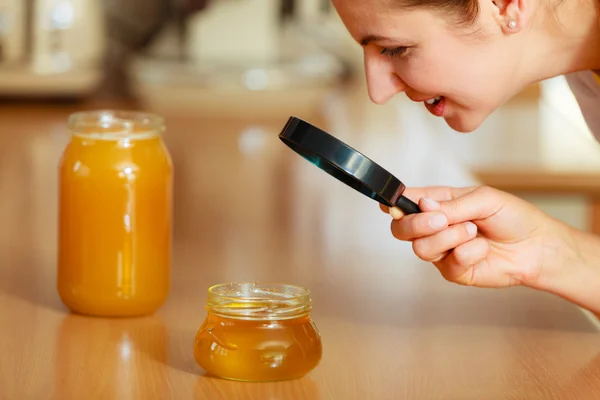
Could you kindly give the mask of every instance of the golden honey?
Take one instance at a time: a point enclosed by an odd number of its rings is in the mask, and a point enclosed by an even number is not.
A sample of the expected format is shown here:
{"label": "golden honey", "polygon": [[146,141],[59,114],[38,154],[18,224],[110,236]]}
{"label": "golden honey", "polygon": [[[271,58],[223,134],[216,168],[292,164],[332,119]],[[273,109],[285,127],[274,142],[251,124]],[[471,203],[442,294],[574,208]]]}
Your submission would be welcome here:
{"label": "golden honey", "polygon": [[149,314],[157,310],[167,298],[170,286],[171,235],[172,217],[172,161],[161,137],[163,127],[162,118],[150,114],[118,111],[90,111],[73,114],[68,121],[71,137],[60,162],[59,240],[58,257],[58,292],[64,304],[75,313],[99,316],[135,316]]}
{"label": "golden honey", "polygon": [[280,284],[242,283],[233,283],[213,286],[209,290],[207,305],[208,314],[196,335],[194,346],[194,355],[197,363],[209,375],[226,379],[242,381],[275,381],[299,378],[313,370],[320,362],[322,355],[322,346],[320,334],[310,315],[312,304],[309,291],[299,286]]}

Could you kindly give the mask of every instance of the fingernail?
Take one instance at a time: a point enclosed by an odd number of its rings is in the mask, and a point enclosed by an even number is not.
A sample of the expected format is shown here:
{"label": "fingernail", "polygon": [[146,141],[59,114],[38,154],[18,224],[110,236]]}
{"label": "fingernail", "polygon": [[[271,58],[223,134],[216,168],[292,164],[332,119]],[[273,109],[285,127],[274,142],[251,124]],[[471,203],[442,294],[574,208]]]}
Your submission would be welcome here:
{"label": "fingernail", "polygon": [[435,209],[439,209],[440,208],[440,204],[436,201],[430,198],[423,198],[424,203],[431,208]]}
{"label": "fingernail", "polygon": [[478,229],[476,225],[472,222],[467,222],[466,225],[466,229],[469,235],[472,236],[476,235]]}
{"label": "fingernail", "polygon": [[396,207],[394,207],[390,209],[390,215],[391,215],[393,219],[399,219],[402,217],[403,213]]}
{"label": "fingernail", "polygon": [[446,216],[443,214],[436,214],[430,218],[429,222],[431,226],[432,227],[438,229],[436,228],[441,228],[445,226],[447,221]]}

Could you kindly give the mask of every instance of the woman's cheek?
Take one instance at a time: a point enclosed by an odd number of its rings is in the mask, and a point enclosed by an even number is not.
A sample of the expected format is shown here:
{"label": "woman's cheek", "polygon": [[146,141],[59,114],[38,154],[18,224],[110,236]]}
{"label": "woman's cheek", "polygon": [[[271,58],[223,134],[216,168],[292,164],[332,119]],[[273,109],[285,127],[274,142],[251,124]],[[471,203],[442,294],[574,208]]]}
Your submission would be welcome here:
{"label": "woman's cheek", "polygon": [[395,69],[396,69],[398,75],[404,83],[413,90],[421,94],[434,95],[444,95],[443,84],[443,77],[441,73],[433,70],[430,65],[423,63],[418,60],[407,59],[407,60],[396,61]]}
{"label": "woman's cheek", "polygon": [[407,73],[401,78],[405,85],[412,89],[412,92],[416,92],[422,95],[430,95],[434,96],[443,95],[443,92],[441,88],[440,81],[435,79],[430,79],[421,72],[416,71],[415,73]]}

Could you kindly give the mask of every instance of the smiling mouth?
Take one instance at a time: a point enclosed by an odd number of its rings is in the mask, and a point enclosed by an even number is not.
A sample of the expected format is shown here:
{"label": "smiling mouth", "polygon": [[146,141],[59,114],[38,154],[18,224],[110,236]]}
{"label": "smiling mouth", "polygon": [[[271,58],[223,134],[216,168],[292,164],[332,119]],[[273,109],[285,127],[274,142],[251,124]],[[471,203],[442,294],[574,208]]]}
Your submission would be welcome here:
{"label": "smiling mouth", "polygon": [[446,103],[445,99],[446,98],[442,96],[438,96],[424,101],[424,104],[427,109],[434,115],[440,117],[444,115],[444,111]]}
{"label": "smiling mouth", "polygon": [[426,100],[425,103],[429,105],[438,105],[442,98],[441,96],[437,96],[437,97]]}

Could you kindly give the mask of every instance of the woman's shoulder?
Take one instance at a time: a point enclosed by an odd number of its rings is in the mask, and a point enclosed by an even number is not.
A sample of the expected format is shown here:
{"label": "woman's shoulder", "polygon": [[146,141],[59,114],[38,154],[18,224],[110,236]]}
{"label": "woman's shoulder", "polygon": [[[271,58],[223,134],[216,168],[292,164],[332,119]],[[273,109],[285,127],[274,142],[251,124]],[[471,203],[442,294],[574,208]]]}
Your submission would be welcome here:
{"label": "woman's shoulder", "polygon": [[573,93],[588,127],[598,140],[600,140],[600,72],[588,71],[582,71],[564,75]]}

